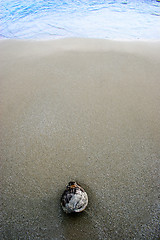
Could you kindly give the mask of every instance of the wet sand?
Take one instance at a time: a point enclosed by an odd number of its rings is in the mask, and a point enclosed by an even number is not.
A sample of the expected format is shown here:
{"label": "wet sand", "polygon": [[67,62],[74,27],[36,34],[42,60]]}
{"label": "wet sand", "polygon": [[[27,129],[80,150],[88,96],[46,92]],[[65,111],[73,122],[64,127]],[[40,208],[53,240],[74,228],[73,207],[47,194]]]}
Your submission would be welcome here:
{"label": "wet sand", "polygon": [[[2,217],[1,239],[11,240],[20,239],[70,240],[107,239],[119,240],[136,239],[154,240],[159,238],[158,200],[159,190],[158,186],[160,169],[160,42],[140,41],[116,41],[85,39],[64,39],[66,40],[37,41],[0,40],[0,103],[1,115],[0,119],[1,159],[1,195]],[[77,180],[87,192],[89,197],[89,204],[85,212],[77,215],[67,215],[61,211],[60,198],[65,186],[71,180]]]}

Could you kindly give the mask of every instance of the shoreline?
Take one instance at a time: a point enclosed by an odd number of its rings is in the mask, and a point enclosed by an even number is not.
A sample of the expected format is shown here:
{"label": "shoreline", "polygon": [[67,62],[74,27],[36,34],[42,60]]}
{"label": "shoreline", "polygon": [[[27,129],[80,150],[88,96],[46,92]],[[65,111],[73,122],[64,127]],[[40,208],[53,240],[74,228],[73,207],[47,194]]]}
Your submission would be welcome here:
{"label": "shoreline", "polygon": [[[114,51],[112,52],[135,54],[143,56],[149,58],[151,55],[151,57],[155,57],[155,59],[159,61],[160,57],[157,53],[160,49],[160,40],[146,40],[148,39],[140,40],[123,40],[125,39],[119,40],[105,39],[83,38],[64,38],[60,39],[44,40],[40,39],[38,40],[32,39],[28,40],[14,39],[0,39],[0,48],[3,53],[3,45],[6,45],[6,47],[11,47],[10,52],[11,51],[14,50],[15,46],[17,51],[17,55],[21,53],[18,52],[18,47],[21,46],[23,50],[23,43],[26,48],[28,44],[31,44],[31,46],[35,52],[32,53],[36,54],[49,54],[49,47],[52,52],[57,51],[63,51],[68,52],[66,51],[78,52],[82,51],[91,52],[109,52]],[[14,48],[12,49],[11,45],[13,44],[11,43],[15,44]]]}

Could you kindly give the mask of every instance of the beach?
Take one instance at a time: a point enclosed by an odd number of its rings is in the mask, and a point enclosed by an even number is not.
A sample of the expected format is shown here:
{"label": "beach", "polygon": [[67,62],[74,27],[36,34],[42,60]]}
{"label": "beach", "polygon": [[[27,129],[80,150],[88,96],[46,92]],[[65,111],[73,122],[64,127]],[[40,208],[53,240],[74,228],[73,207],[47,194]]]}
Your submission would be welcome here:
{"label": "beach", "polygon": [[[1,113],[0,122],[1,190],[1,203],[2,209],[1,226],[1,239],[25,239],[66,240],[79,239],[88,240],[111,239],[115,240],[140,239],[150,240],[159,238],[159,204],[158,197],[159,193],[160,155],[160,41],[118,41],[95,39],[66,39],[41,41],[27,40],[0,40],[0,105]],[[77,215],[68,215],[63,212],[60,205],[60,199],[65,187],[72,180],[79,182],[88,194],[89,204],[85,211]]]}

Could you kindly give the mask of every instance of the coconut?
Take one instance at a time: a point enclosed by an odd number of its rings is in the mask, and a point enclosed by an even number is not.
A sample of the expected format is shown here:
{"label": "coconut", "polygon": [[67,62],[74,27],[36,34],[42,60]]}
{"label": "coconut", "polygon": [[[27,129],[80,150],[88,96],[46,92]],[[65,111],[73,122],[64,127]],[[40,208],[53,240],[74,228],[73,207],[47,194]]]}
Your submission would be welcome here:
{"label": "coconut", "polygon": [[88,198],[87,194],[83,188],[80,185],[73,181],[72,181],[70,182],[69,182],[63,194],[62,193],[61,201],[61,205],[64,212],[69,213],[73,213],[73,212],[77,213],[81,212],[87,207],[88,203]]}

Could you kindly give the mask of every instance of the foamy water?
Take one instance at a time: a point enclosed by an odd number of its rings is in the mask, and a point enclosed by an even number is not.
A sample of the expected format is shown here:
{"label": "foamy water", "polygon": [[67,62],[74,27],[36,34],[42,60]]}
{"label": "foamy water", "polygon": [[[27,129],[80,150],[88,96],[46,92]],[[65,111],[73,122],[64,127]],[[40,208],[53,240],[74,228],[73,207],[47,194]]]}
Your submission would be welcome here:
{"label": "foamy water", "polygon": [[108,1],[102,0],[91,1],[83,0],[76,1],[66,0],[61,1],[57,0],[52,1],[36,0],[38,1],[28,0],[29,1],[21,0],[7,0],[0,3],[2,11],[0,17],[1,23],[0,38],[37,39],[46,39],[70,37],[104,38],[111,39],[160,39],[160,2],[155,0],[116,0],[118,1],[112,0]]}

